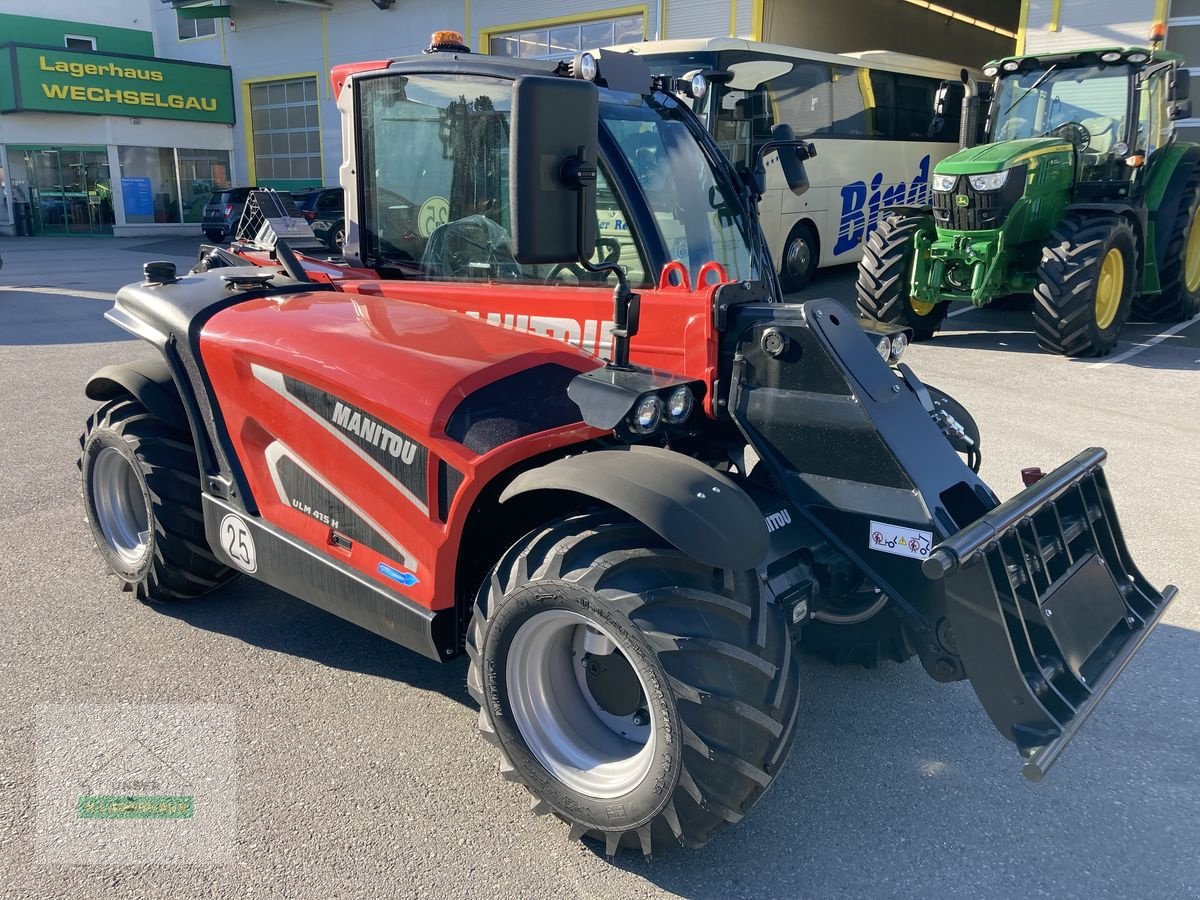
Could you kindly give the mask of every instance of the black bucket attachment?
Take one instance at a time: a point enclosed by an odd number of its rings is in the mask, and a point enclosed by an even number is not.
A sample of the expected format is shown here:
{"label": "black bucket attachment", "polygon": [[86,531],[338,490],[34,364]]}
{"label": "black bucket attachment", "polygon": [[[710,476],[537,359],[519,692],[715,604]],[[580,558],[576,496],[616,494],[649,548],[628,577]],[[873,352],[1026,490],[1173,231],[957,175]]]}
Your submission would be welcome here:
{"label": "black bucket attachment", "polygon": [[1025,755],[1024,775],[1039,782],[1151,632],[1178,591],[1171,585],[1160,593],[1137,571],[1124,542],[1101,464],[1107,456],[1103,450],[1092,447],[935,547],[922,566],[927,577],[944,580],[954,639],[975,692],[998,729]]}

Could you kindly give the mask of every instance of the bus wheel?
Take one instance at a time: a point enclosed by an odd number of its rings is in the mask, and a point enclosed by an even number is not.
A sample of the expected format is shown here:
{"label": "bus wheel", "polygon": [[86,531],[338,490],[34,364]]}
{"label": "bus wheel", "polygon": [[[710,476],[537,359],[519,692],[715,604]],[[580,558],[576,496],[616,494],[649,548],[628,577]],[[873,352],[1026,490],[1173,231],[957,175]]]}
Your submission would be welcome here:
{"label": "bus wheel", "polygon": [[786,293],[798,292],[809,283],[816,268],[819,258],[819,244],[817,234],[809,222],[800,222],[795,225],[788,237],[785,245],[779,274],[782,290]]}

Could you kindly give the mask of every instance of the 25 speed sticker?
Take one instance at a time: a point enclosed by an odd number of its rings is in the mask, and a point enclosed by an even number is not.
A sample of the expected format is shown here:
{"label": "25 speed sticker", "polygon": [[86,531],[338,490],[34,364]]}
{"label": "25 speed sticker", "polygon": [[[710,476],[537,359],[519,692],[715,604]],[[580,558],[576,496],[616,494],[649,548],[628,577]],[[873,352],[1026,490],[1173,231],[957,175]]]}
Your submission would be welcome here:
{"label": "25 speed sticker", "polygon": [[220,545],[230,560],[247,573],[254,573],[257,569],[256,549],[253,536],[245,521],[233,513],[225,514],[219,527]]}
{"label": "25 speed sticker", "polygon": [[932,533],[897,524],[879,522],[871,520],[868,545],[871,550],[919,559],[928,557],[932,544]]}

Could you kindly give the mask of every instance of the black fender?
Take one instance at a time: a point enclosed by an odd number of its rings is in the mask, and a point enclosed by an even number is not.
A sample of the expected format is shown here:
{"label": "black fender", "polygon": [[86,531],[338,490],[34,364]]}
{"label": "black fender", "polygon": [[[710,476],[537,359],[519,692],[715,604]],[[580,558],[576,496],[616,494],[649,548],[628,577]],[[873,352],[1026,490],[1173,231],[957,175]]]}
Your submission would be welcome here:
{"label": "black fender", "polygon": [[85,393],[88,398],[99,401],[111,400],[123,393],[130,393],[153,414],[178,430],[191,433],[190,425],[177,387],[169,367],[163,358],[159,357],[127,363],[105,366],[93,374],[87,382]]}
{"label": "black fender", "polygon": [[701,462],[679,453],[655,447],[634,446],[617,449],[594,451],[560,459],[520,474],[501,492],[501,503],[525,493],[542,490],[568,491],[601,501],[632,516],[689,556],[705,564],[728,570],[756,569],[768,553],[768,531],[760,508],[733,480]]}

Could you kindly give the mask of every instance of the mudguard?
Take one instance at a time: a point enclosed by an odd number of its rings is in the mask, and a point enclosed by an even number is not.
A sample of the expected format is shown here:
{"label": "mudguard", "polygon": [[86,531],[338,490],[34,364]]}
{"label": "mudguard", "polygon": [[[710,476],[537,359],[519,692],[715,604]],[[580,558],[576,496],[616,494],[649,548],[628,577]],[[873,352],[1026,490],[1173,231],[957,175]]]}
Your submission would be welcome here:
{"label": "mudguard", "polygon": [[767,529],[760,509],[736,483],[698,460],[662,448],[634,446],[620,449],[597,451],[560,459],[517,476],[501,495],[501,502],[535,490],[559,490],[577,493],[609,504],[629,514],[695,560],[720,568],[734,570],[755,569],[768,553]]}
{"label": "mudguard", "polygon": [[132,395],[154,415],[180,431],[189,431],[189,425],[175,381],[165,360],[160,357],[106,366],[93,374],[86,383],[85,394],[90,399],[100,401],[110,400],[126,392]]}

